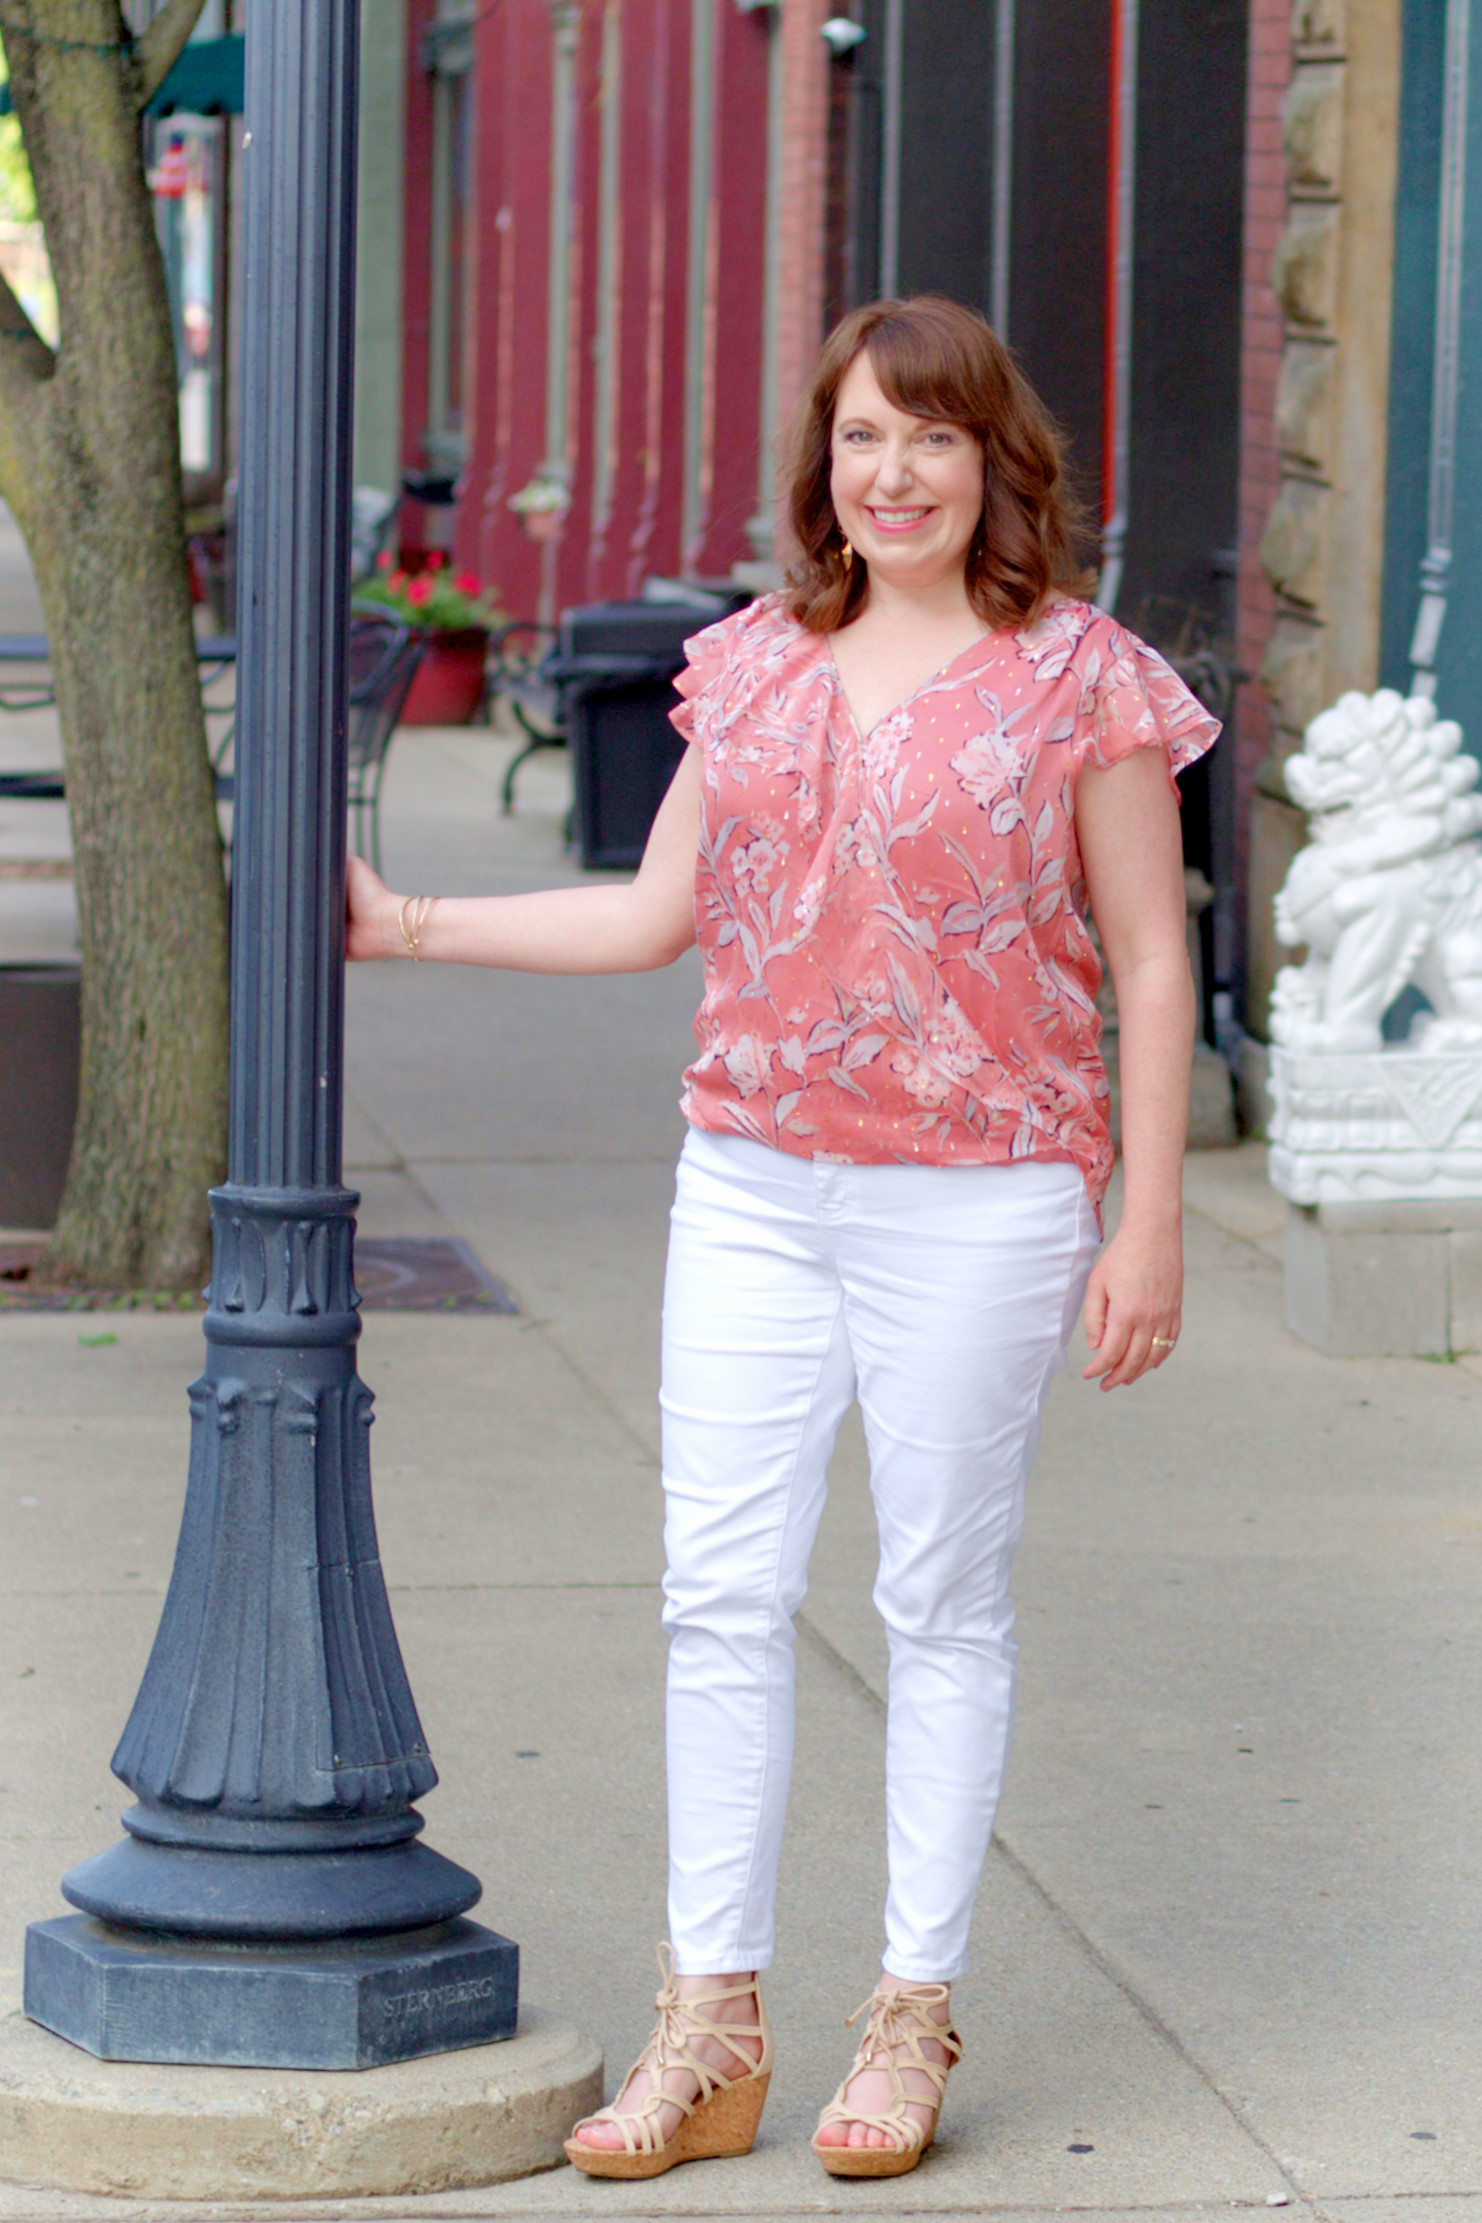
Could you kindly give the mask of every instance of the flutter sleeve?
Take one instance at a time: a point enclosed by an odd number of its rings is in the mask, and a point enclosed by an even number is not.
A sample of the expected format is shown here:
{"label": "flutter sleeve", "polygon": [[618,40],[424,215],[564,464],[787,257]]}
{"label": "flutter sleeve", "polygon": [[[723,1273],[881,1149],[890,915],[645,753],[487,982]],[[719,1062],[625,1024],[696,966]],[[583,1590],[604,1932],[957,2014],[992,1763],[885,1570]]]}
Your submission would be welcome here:
{"label": "flutter sleeve", "polygon": [[1145,746],[1160,745],[1165,749],[1171,782],[1212,747],[1223,729],[1161,654],[1121,627],[1104,621],[1091,627],[1081,647],[1081,691],[1076,722],[1075,751],[1078,770],[1088,763],[1106,769]]}
{"label": "flutter sleeve", "polygon": [[722,687],[734,653],[738,619],[734,615],[707,627],[683,643],[687,663],[673,682],[681,699],[669,712],[671,722],[686,740],[702,739],[705,703]]}

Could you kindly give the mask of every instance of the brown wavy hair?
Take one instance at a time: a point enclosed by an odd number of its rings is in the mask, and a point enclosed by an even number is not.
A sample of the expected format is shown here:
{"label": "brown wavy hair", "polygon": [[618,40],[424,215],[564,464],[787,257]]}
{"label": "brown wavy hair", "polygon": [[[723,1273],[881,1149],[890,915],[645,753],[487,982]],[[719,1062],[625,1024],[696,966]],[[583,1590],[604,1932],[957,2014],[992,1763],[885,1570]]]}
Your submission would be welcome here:
{"label": "brown wavy hair", "polygon": [[1084,591],[1092,581],[1082,562],[1087,531],[1078,505],[1066,485],[1063,436],[1007,350],[980,314],[942,296],[872,302],[846,316],[829,335],[787,435],[785,473],[788,518],[798,551],[787,572],[788,611],[811,632],[836,631],[859,613],[867,590],[867,567],[860,559],[845,565],[841,531],[830,492],[832,426],[838,391],[849,366],[866,351],[884,394],[898,408],[914,416],[960,425],[976,437],[984,457],[984,507],[966,558],[965,583],[973,607],[996,630],[1032,623],[1053,590]]}

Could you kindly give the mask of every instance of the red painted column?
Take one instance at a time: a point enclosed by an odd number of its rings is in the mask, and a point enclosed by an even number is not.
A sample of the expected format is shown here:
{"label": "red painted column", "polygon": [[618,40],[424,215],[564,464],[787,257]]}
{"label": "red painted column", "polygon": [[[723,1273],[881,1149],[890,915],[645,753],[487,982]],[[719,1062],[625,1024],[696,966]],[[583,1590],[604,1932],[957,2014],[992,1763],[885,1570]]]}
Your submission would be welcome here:
{"label": "red painted column", "polygon": [[652,44],[640,63],[646,167],[640,268],[627,279],[642,321],[641,373],[634,414],[642,473],[626,536],[624,593],[636,596],[646,575],[678,569],[684,413],[684,370],[689,131],[689,10],[684,0],[651,0]]}
{"label": "red painted column", "polygon": [[477,18],[475,60],[477,82],[475,155],[480,249],[472,315],[468,414],[469,450],[455,536],[456,558],[492,583],[510,615],[532,616],[540,599],[541,553],[507,503],[544,460],[552,31],[546,0],[507,0]]}
{"label": "red painted column", "polygon": [[671,0],[622,0],[618,180],[619,215],[616,244],[611,413],[612,465],[609,502],[593,519],[586,590],[595,600],[627,596],[632,572],[630,537],[648,489],[649,364],[654,355],[662,308],[662,284],[655,282],[669,247],[667,213],[656,185],[656,135],[662,140],[663,109],[661,97],[667,62],[667,28]]}
{"label": "red painted column", "polygon": [[[610,8],[616,25],[616,120],[617,168],[613,215],[613,260],[609,278],[613,298],[609,337],[611,356],[601,390],[594,374],[581,424],[582,443],[591,449],[592,463],[587,478],[582,599],[596,601],[620,594],[623,582],[612,548],[622,467],[623,411],[630,369],[625,356],[625,323],[641,203],[634,198],[635,180],[630,144],[631,74],[642,51],[641,11],[635,0],[599,0],[592,34],[596,45],[593,138],[589,169],[592,237],[588,354],[594,357],[603,310],[597,229],[600,220],[604,26]],[[604,434],[610,445],[610,464],[604,490],[595,485],[597,447]]]}
{"label": "red painted column", "polygon": [[762,10],[743,15],[728,7],[717,15],[717,134],[712,179],[713,216],[711,373],[707,398],[708,502],[694,567],[703,575],[722,576],[753,554],[745,528],[756,507],[765,281],[769,27]]}
{"label": "red painted column", "polygon": [[590,598],[588,583],[594,462],[594,416],[597,368],[594,357],[599,246],[603,0],[584,0],[580,37],[575,59],[573,212],[566,377],[567,397],[567,452],[570,470],[571,502],[564,524],[556,568],[558,607],[578,606]]}

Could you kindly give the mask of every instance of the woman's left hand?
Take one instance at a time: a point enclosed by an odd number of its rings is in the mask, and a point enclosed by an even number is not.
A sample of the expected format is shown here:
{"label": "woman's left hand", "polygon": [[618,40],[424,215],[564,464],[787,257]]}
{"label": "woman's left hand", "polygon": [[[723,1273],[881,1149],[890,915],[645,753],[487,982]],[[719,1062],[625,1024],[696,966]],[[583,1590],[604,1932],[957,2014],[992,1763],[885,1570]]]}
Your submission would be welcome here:
{"label": "woman's left hand", "polygon": [[1097,1261],[1089,1280],[1083,1313],[1087,1338],[1095,1355],[1083,1371],[1083,1379],[1099,1379],[1102,1391],[1129,1384],[1170,1357],[1180,1332],[1183,1271],[1180,1230],[1147,1230],[1124,1223]]}

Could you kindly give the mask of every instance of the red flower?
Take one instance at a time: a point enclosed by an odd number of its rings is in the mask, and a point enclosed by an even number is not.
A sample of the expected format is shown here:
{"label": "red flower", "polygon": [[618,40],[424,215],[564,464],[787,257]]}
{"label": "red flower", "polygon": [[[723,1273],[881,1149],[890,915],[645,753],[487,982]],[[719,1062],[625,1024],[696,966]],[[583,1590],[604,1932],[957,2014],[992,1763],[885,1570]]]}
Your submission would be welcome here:
{"label": "red flower", "polygon": [[394,560],[390,550],[384,550],[376,557],[376,568],[383,572],[391,570]]}
{"label": "red flower", "polygon": [[428,551],[425,560],[425,568],[430,572],[435,572],[444,568],[447,559],[444,553],[438,550]]}
{"label": "red flower", "polygon": [[454,576],[453,585],[458,592],[470,597],[478,597],[482,592],[482,585],[477,576],[469,571],[464,571]]}
{"label": "red flower", "polygon": [[414,607],[421,607],[429,601],[433,592],[433,582],[424,576],[413,579],[407,587],[407,599]]}
{"label": "red flower", "polygon": [[407,575],[404,570],[397,569],[391,573],[388,584],[392,590],[400,590],[406,586],[407,580]]}

